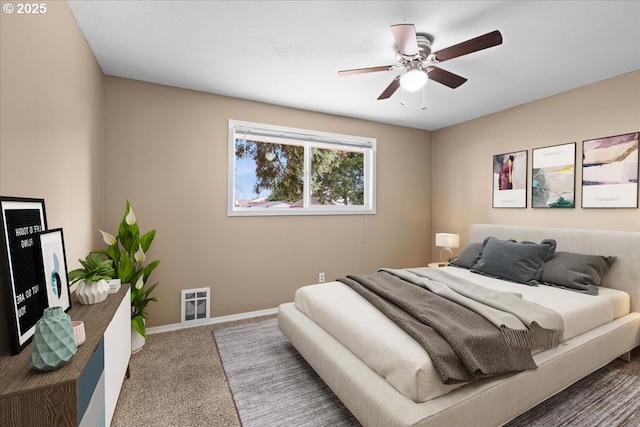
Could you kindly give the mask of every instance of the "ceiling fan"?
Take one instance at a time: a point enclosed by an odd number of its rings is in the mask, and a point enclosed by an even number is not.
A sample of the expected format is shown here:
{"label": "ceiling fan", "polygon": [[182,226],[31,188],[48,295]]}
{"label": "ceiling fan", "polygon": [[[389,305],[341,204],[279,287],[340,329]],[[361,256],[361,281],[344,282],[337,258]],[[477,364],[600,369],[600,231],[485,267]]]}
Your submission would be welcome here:
{"label": "ceiling fan", "polygon": [[400,64],[338,71],[338,75],[343,76],[382,71],[388,71],[396,69],[406,69],[405,73],[396,76],[389,86],[385,89],[377,99],[379,100],[386,99],[393,95],[400,86],[410,91],[418,90],[430,79],[454,89],[465,83],[467,79],[436,66],[439,63],[478,51],[502,44],[502,34],[497,30],[432,53],[431,48],[432,38],[429,34],[417,33],[413,24],[398,24],[391,26],[391,31],[396,42],[396,60]]}

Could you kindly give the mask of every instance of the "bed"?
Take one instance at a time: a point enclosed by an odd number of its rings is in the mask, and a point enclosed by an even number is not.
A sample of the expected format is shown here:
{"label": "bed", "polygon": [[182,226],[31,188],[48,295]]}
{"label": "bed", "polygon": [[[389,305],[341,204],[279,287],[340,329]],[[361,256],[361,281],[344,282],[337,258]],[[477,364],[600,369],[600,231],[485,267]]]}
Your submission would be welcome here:
{"label": "bed", "polygon": [[[560,345],[533,355],[537,368],[461,384],[439,384],[428,378],[423,383],[419,377],[429,377],[428,361],[414,362],[412,354],[419,354],[421,349],[406,343],[412,339],[402,330],[389,323],[383,314],[371,312],[372,307],[362,298],[344,295],[350,293],[338,282],[304,287],[296,292],[296,301],[280,305],[278,312],[279,327],[300,353],[353,414],[365,426],[455,426],[459,425],[492,426],[502,425],[585,376],[619,357],[628,357],[629,351],[640,344],[640,233],[632,232],[531,227],[485,224],[473,224],[469,230],[469,243],[481,243],[490,235],[498,239],[540,242],[545,239],[554,239],[557,245],[555,250],[575,253],[616,256],[597,297],[561,289],[539,286],[557,297],[559,309],[570,308],[565,317],[565,341]],[[584,299],[597,298],[605,308],[603,318],[571,312],[572,306],[579,306]],[[359,325],[351,318],[343,318],[339,307],[345,300],[366,322]],[[323,299],[313,296],[320,286],[333,287],[338,291]],[[396,368],[402,363],[411,372],[413,362],[423,365],[413,367],[415,379],[400,375]],[[398,342],[403,342],[402,360],[391,352]],[[458,275],[478,274],[451,267],[445,267]],[[531,288],[518,284],[525,295]],[[487,284],[496,279],[481,277]],[[341,329],[352,329],[351,335]]]}

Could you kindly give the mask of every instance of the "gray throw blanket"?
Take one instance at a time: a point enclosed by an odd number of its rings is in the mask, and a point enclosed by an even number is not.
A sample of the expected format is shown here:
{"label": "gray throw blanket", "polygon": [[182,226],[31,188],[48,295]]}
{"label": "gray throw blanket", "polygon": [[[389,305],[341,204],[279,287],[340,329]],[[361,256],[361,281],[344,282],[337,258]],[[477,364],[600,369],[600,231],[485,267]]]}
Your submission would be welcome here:
{"label": "gray throw blanket", "polygon": [[555,311],[531,302],[522,299],[520,294],[496,291],[481,286],[440,269],[424,268],[419,268],[402,270],[388,269],[381,269],[442,296],[458,303],[478,313],[500,328],[508,344],[512,346],[529,349],[535,352],[557,346],[563,341],[564,323],[562,317]]}
{"label": "gray throw blanket", "polygon": [[[415,275],[402,270],[382,270],[376,273],[367,275],[351,275],[339,280],[348,285],[386,315],[420,344],[428,353],[443,383],[448,384],[467,382],[486,377],[536,368],[529,349],[522,345],[508,345],[502,330],[477,312],[425,288],[423,282],[432,280],[416,276],[418,279],[404,280],[408,277]],[[524,330],[523,322],[508,322]],[[433,287],[443,290],[448,286],[441,283]]]}

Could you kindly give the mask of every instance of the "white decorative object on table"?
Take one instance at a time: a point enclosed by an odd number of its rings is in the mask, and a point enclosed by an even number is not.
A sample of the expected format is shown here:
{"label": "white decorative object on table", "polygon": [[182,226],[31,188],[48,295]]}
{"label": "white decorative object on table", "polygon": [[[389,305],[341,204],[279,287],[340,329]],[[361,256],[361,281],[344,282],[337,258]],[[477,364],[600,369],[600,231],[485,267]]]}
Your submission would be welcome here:
{"label": "white decorative object on table", "polygon": [[75,291],[80,303],[85,304],[93,304],[103,302],[108,296],[110,288],[106,280],[101,280],[95,283],[87,284],[83,280],[79,280],[77,289]]}
{"label": "white decorative object on table", "polygon": [[72,321],[71,324],[73,329],[75,344],[76,342],[76,346],[80,346],[85,341],[86,337],[86,335],[84,327],[84,323],[81,321]]}
{"label": "white decorative object on table", "polygon": [[117,278],[119,279],[112,279],[107,281],[107,282],[109,285],[110,289],[110,293],[117,293],[119,290],[121,286],[121,279]]}

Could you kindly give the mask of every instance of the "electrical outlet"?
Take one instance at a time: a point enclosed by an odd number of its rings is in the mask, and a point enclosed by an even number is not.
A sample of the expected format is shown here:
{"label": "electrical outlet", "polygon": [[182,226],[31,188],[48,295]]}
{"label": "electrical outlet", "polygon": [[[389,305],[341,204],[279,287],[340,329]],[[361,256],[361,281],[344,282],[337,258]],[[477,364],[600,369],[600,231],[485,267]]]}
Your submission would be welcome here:
{"label": "electrical outlet", "polygon": [[319,283],[324,283],[325,281],[325,274],[326,273],[322,272],[320,273],[319,274],[319,278],[318,276]]}

